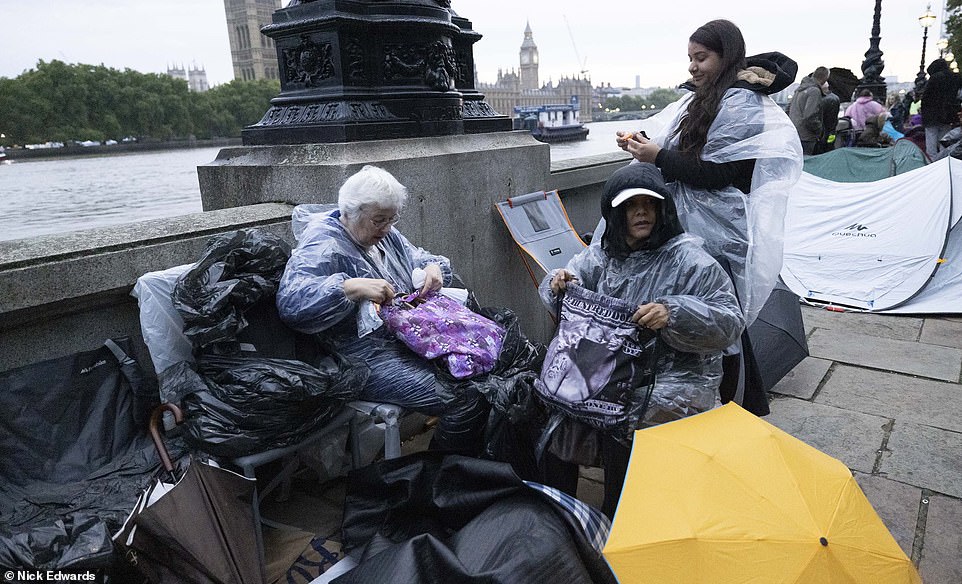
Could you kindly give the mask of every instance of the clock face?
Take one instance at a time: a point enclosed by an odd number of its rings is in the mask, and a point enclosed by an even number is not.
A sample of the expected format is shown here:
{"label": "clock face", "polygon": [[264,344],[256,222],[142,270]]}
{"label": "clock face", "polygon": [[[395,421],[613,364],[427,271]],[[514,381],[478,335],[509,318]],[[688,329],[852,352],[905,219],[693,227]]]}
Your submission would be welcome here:
{"label": "clock face", "polygon": [[525,65],[530,63],[531,59],[530,55],[526,52],[521,54],[521,64]]}
{"label": "clock face", "polygon": [[538,62],[538,57],[537,53],[536,53],[532,55],[532,62],[533,64],[537,64]]}

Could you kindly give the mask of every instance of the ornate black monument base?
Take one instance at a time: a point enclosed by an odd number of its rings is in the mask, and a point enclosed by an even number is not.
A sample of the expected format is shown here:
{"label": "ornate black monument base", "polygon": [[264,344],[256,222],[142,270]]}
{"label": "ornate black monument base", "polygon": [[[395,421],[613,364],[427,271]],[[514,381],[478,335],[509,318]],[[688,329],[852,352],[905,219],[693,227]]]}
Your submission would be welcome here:
{"label": "ornate black monument base", "polygon": [[471,23],[450,11],[448,0],[379,1],[375,0],[318,0],[296,4],[275,12],[272,23],[261,30],[276,43],[282,90],[260,122],[244,129],[242,136],[245,145],[347,142],[380,139],[434,136],[511,130],[511,119],[495,112],[474,87],[474,66],[472,46],[482,36],[471,29]]}

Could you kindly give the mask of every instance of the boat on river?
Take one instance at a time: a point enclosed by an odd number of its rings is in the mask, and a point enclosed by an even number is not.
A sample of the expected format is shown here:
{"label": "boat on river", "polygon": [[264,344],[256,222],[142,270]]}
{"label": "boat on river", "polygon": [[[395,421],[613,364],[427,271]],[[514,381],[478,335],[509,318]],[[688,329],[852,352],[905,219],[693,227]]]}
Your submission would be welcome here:
{"label": "boat on river", "polygon": [[579,105],[577,97],[573,96],[570,104],[554,104],[535,106],[514,106],[513,128],[517,130],[525,129],[529,130],[534,138],[542,142],[551,143],[581,140],[586,140],[589,131],[580,120]]}

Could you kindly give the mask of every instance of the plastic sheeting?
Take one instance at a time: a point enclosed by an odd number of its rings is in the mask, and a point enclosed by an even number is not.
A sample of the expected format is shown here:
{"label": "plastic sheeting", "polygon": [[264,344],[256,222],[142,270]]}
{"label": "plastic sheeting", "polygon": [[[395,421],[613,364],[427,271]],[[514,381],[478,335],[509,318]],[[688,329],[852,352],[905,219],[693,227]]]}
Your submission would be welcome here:
{"label": "plastic sheeting", "polygon": [[186,264],[159,271],[149,272],[139,277],[130,294],[138,299],[141,334],[145,344],[148,348],[155,372],[159,375],[168,368],[182,361],[193,361],[193,346],[183,333],[184,321],[172,304],[171,295],[177,279],[193,265]]}
{"label": "plastic sheeting", "polygon": [[350,475],[343,524],[343,547],[359,561],[357,567],[337,579],[339,583],[403,582],[407,583],[472,582],[525,583],[614,584],[614,578],[603,559],[573,519],[538,492],[526,486],[506,464],[428,452],[374,464]]}
{"label": "plastic sheeting", "polygon": [[[783,223],[789,190],[801,175],[802,153],[796,129],[785,113],[769,97],[748,89],[733,88],[728,90],[708,134],[708,141],[701,156],[704,161],[720,163],[749,159],[756,159],[751,191],[746,195],[733,186],[709,191],[692,187],[680,182],[669,183],[682,225],[688,233],[702,237],[710,254],[729,267],[747,324],[753,322],[775,284],[782,264]],[[693,95],[688,94],[638,125],[661,147],[676,148],[678,137],[671,135],[680,122]]]}
{"label": "plastic sheeting", "polygon": [[493,369],[489,374],[464,380],[457,380],[442,370],[438,373],[441,385],[450,396],[473,390],[481,394],[491,406],[483,439],[483,457],[490,459],[509,462],[521,478],[536,480],[541,476],[535,456],[535,432],[544,423],[545,411],[535,395],[534,386],[545,352],[545,346],[532,341],[523,334],[517,314],[506,308],[479,308],[477,312],[504,327],[505,334],[500,353]]}
{"label": "plastic sheeting", "polygon": [[265,231],[251,229],[238,231],[211,239],[201,259],[179,278],[172,292],[173,303],[184,322],[184,333],[196,348],[200,349],[216,343],[236,343],[237,335],[248,325],[243,314],[262,299],[272,297],[290,254],[290,247],[284,240]]}
{"label": "plastic sheeting", "polygon": [[[697,238],[680,234],[656,250],[632,252],[625,260],[609,259],[597,241],[570,261],[566,269],[577,277],[581,285],[590,290],[635,304],[654,302],[665,304],[670,311],[669,326],[659,331],[665,346],[656,367],[656,381],[650,404],[642,424],[654,424],[681,418],[712,408],[721,378],[721,352],[738,338],[744,327],[744,320],[728,277],[718,264],[699,247]],[[545,277],[539,289],[543,303],[553,312],[556,302],[549,285],[554,272]]]}
{"label": "plastic sheeting", "polygon": [[[110,566],[113,547],[109,537],[119,526],[157,467],[157,458],[145,426],[140,423],[145,406],[128,378],[137,363],[129,359],[122,365],[107,346],[0,373],[0,406],[6,414],[0,420],[0,566],[7,568],[42,569],[89,569]],[[128,355],[132,349],[126,339],[117,339],[117,345]]]}
{"label": "plastic sheeting", "polygon": [[[189,338],[199,356],[195,366],[185,360],[163,371],[161,392],[166,400],[179,403],[186,413],[185,434],[193,446],[211,455],[232,458],[297,443],[325,425],[347,401],[354,399],[370,372],[365,365],[322,353],[312,343],[281,323],[274,304],[274,294],[290,253],[287,243],[268,233],[252,228],[213,238],[200,260],[178,278],[172,290],[172,305],[184,321],[183,335]],[[155,304],[163,301],[163,297],[154,297]],[[154,310],[166,315],[167,309]]]}

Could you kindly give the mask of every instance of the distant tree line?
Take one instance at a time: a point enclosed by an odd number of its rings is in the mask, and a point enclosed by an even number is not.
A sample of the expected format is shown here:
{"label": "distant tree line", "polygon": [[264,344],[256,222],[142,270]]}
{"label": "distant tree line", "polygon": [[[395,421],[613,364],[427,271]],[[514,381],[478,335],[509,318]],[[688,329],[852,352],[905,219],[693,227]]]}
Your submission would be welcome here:
{"label": "distant tree line", "polygon": [[268,109],[270,100],[281,91],[277,81],[234,81],[203,92],[190,92],[186,81],[161,74],[146,74],[128,69],[121,71],[100,65],[69,64],[56,60],[45,62],[41,60],[36,67],[15,78],[0,78],[0,132],[6,136],[0,142],[4,145],[54,142],[121,140],[126,137],[162,140],[189,138],[238,137],[243,127],[257,122]]}
{"label": "distant tree line", "polygon": [[632,111],[640,111],[646,109],[651,109],[652,104],[657,109],[662,108],[673,102],[678,100],[680,92],[674,89],[660,88],[653,91],[648,96],[643,98],[638,96],[626,95],[610,97],[603,103],[603,107],[611,110],[618,109],[623,112]]}

